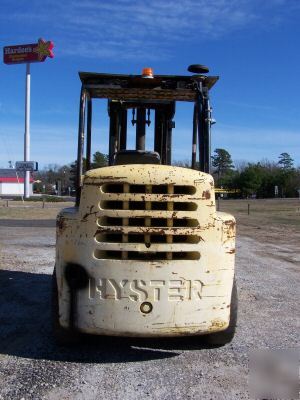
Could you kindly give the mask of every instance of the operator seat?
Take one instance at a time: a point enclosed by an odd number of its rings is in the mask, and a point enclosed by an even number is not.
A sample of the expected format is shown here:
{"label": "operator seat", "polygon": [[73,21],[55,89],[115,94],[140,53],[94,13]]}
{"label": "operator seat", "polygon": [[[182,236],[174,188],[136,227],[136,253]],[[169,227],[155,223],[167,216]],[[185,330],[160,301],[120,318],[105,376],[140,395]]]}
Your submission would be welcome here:
{"label": "operator seat", "polygon": [[135,164],[161,164],[160,156],[159,153],[153,151],[137,150],[121,150],[115,154],[114,165]]}

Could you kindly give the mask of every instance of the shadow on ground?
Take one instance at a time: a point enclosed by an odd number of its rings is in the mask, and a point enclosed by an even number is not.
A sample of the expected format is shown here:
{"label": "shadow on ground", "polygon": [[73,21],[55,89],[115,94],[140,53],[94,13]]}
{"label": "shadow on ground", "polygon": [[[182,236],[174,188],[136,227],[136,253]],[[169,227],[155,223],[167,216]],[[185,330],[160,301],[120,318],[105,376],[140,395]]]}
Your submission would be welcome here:
{"label": "shadow on ground", "polygon": [[25,358],[88,363],[104,363],[144,361],[174,357],[180,354],[179,350],[190,350],[207,348],[201,341],[201,337],[192,337],[156,339],[122,338],[86,336],[81,344],[74,347],[62,347],[57,345],[52,337],[51,324],[50,294],[51,288],[51,276],[45,274],[0,270],[0,353]]}

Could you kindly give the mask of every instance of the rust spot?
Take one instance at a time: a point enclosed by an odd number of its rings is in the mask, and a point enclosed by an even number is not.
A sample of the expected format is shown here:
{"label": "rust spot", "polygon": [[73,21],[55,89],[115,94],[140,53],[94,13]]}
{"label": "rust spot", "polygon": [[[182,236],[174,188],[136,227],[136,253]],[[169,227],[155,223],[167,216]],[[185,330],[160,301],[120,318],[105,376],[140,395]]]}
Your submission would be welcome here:
{"label": "rust spot", "polygon": [[57,218],[56,225],[58,229],[60,235],[61,234],[62,234],[66,228],[67,226],[66,219],[64,217],[60,216]]}
{"label": "rust spot", "polygon": [[82,219],[81,222],[86,222],[88,217],[91,215],[96,215],[97,213],[97,211],[93,212],[92,213],[90,212],[85,214]]}
{"label": "rust spot", "polygon": [[100,176],[99,178],[95,178],[95,179],[99,179],[103,180],[101,179],[110,180],[114,180],[127,179],[127,177],[117,177],[112,175],[110,176]]}
{"label": "rust spot", "polygon": [[211,196],[210,190],[205,190],[207,191],[203,191],[202,196],[204,199],[208,200],[212,197]]}
{"label": "rust spot", "polygon": [[234,228],[236,224],[236,222],[232,220],[227,220],[225,221],[225,225],[226,225],[230,227]]}
{"label": "rust spot", "polygon": [[159,195],[163,198],[168,198],[166,199],[171,198],[179,198],[183,196],[182,194],[161,194]]}
{"label": "rust spot", "polygon": [[100,176],[98,177],[93,178],[89,177],[88,179],[92,181],[88,182],[84,182],[84,185],[91,186],[99,186],[103,184],[115,183],[113,182],[116,181],[120,184],[129,183],[125,181],[120,181],[123,179],[127,179],[127,177],[123,177],[105,176]]}
{"label": "rust spot", "polygon": [[213,207],[214,205],[214,203],[212,201],[211,204],[206,205],[209,207]]}
{"label": "rust spot", "polygon": [[211,321],[211,327],[210,325],[209,330],[213,330],[218,329],[216,330],[223,328],[225,325],[226,327],[226,322],[218,319],[214,319],[216,320]]}
{"label": "rust spot", "polygon": [[84,185],[87,186],[100,186],[101,184],[102,183],[96,182],[97,183],[93,182],[85,182]]}
{"label": "rust spot", "polygon": [[235,237],[235,228],[236,224],[235,221],[231,220],[228,220],[224,222],[225,226],[224,229],[224,233],[227,237],[227,239],[230,239]]}
{"label": "rust spot", "polygon": [[225,253],[231,254],[235,254],[235,249],[232,249],[228,251]]}

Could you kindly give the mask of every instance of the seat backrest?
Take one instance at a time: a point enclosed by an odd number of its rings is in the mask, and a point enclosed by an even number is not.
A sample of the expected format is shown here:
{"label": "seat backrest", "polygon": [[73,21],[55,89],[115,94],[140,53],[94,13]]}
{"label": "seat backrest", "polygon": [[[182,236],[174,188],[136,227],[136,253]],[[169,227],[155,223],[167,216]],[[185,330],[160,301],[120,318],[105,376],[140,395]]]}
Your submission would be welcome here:
{"label": "seat backrest", "polygon": [[152,151],[136,150],[122,150],[118,152],[115,154],[114,165],[135,164],[159,164],[161,163],[160,156],[157,152]]}

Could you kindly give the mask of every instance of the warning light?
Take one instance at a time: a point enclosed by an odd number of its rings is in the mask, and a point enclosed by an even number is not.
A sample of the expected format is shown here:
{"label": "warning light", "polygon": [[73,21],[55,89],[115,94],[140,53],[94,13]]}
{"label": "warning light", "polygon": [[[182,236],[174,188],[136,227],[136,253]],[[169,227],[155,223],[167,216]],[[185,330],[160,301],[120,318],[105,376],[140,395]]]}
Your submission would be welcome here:
{"label": "warning light", "polygon": [[152,68],[143,68],[142,73],[142,77],[145,78],[153,78],[153,72]]}

